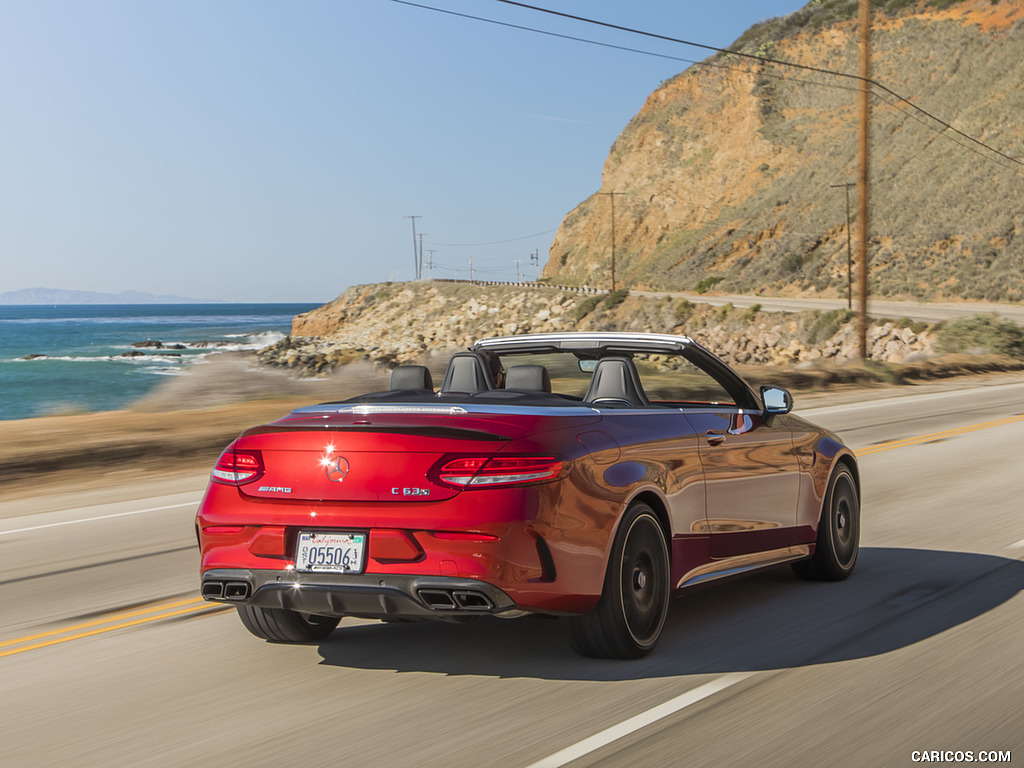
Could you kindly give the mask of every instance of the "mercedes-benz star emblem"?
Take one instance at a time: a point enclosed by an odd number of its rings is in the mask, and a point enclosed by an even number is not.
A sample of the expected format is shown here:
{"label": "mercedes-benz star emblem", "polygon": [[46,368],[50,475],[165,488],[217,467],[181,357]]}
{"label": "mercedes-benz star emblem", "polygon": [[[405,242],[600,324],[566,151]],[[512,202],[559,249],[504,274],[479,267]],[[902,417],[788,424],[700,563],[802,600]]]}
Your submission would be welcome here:
{"label": "mercedes-benz star emblem", "polygon": [[332,458],[325,465],[325,469],[327,477],[330,481],[339,483],[343,481],[349,472],[349,465],[347,461],[344,457],[338,456]]}

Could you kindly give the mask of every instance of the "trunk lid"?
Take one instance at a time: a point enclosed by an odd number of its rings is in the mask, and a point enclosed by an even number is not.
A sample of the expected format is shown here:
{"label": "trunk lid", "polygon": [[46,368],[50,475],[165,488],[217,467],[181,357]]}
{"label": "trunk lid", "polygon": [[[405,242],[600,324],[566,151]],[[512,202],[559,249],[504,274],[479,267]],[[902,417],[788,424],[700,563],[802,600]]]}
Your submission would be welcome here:
{"label": "trunk lid", "polygon": [[576,408],[577,416],[532,416],[520,413],[469,413],[462,407],[432,406],[345,408],[325,406],[300,410],[272,424],[247,430],[236,443],[237,449],[261,452],[264,471],[259,480],[239,486],[239,491],[247,497],[288,501],[416,502],[439,501],[455,497],[461,490],[432,481],[429,472],[445,455],[460,454],[491,457],[511,440],[540,431],[594,421],[596,416]]}

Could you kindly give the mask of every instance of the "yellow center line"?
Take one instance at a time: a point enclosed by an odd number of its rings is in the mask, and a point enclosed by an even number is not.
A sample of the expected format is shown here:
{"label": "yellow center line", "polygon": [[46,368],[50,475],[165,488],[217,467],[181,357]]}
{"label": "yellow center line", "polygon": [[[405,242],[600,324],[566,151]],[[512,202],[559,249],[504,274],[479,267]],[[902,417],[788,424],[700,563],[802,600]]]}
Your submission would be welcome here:
{"label": "yellow center line", "polygon": [[1018,415],[997,420],[914,437],[891,441],[882,444],[861,449],[854,452],[858,457],[886,451],[902,447],[906,447],[962,435],[977,431],[1018,422],[1024,421],[1024,415]]}
{"label": "yellow center line", "polygon": [[21,644],[38,639],[67,633],[125,619],[187,605],[205,603],[201,597],[157,605],[145,609],[141,609],[128,612],[116,612],[104,618],[11,640],[0,642],[0,648]]}
{"label": "yellow center line", "polygon": [[204,603],[204,604],[167,612],[154,616],[137,619],[68,636],[55,638],[23,647],[10,649],[0,652],[0,658],[70,641],[142,624],[156,621],[180,615],[215,609],[224,610],[231,606]]}

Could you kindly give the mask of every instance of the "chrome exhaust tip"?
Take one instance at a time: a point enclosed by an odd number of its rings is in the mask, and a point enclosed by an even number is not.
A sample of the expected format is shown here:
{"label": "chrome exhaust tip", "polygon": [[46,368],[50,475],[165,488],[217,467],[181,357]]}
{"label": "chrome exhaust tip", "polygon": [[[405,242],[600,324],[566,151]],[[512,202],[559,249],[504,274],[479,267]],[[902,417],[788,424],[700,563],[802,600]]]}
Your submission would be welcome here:
{"label": "chrome exhaust tip", "polygon": [[250,594],[250,586],[248,582],[235,581],[231,582],[225,582],[223,590],[223,597],[229,600],[244,600],[248,598]]}
{"label": "chrome exhaust tip", "polygon": [[452,592],[452,597],[459,608],[463,610],[472,611],[490,611],[494,607],[490,600],[482,593],[474,591],[457,590]]}
{"label": "chrome exhaust tip", "polygon": [[206,599],[222,599],[224,596],[224,582],[212,580],[203,582],[201,590],[201,596]]}

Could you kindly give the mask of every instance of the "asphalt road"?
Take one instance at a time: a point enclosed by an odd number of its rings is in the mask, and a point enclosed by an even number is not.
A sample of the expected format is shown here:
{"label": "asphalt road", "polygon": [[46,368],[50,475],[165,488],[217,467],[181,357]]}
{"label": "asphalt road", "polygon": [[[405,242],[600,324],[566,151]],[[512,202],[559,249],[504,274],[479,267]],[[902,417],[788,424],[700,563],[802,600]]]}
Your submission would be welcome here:
{"label": "asphalt road", "polygon": [[[992,313],[1024,326],[1024,304],[1003,304],[979,302],[959,302],[955,303],[895,301],[868,297],[868,312],[871,317],[895,319],[907,318],[927,322],[951,321],[980,314]],[[694,303],[701,303],[721,306],[730,303],[739,308],[746,308],[756,304],[766,311],[780,311],[797,312],[816,309],[823,311],[848,308],[846,299],[809,298],[784,298],[743,295],[709,294],[631,291],[632,294],[653,297],[667,296],[687,299]],[[857,310],[857,300],[854,296],[853,310]]]}
{"label": "asphalt road", "polygon": [[193,515],[201,479],[127,499],[58,508],[8,502],[0,523],[0,764],[9,768],[44,766],[435,766],[882,766],[912,765],[917,750],[1010,751],[1024,761],[1024,641],[1024,465],[1024,380],[920,396],[878,397],[803,412],[840,433],[862,454],[864,523],[861,557],[855,577],[838,585],[798,582],[785,567],[685,596],[676,602],[662,643],[651,657],[635,662],[588,661],[571,653],[554,619],[485,620],[461,626],[343,621],[339,631],[319,646],[275,646],[250,637],[231,610],[198,602]]}

